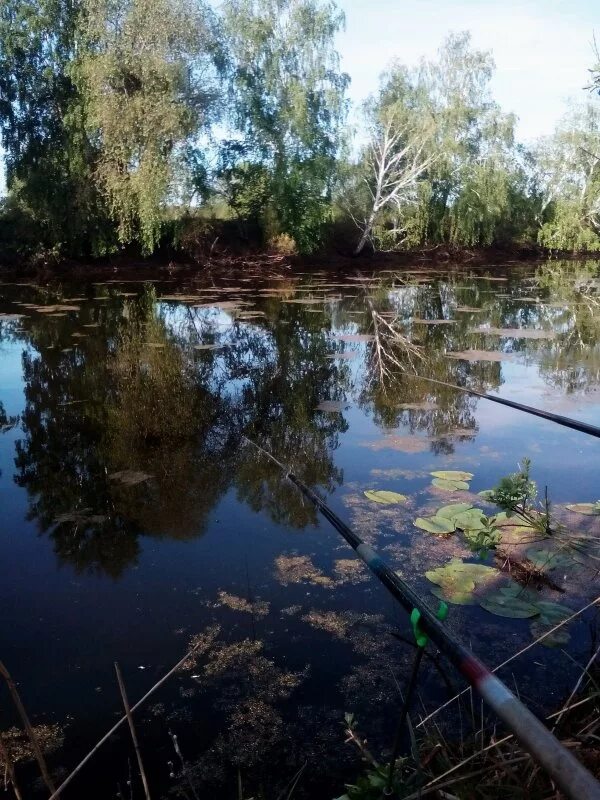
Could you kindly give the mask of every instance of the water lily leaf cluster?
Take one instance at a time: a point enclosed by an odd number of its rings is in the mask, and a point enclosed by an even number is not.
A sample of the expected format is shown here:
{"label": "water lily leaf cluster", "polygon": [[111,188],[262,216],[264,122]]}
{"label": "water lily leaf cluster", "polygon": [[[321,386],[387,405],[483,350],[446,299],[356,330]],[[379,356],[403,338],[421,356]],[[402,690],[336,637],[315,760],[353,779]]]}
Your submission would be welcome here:
{"label": "water lily leaf cluster", "polygon": [[446,505],[438,509],[435,514],[429,517],[419,517],[414,521],[415,526],[430,533],[441,536],[446,536],[453,533],[457,530],[461,530],[472,549],[479,552],[487,550],[494,547],[500,543],[502,536],[496,525],[498,520],[505,522],[506,516],[487,517],[483,511],[473,507],[471,503],[464,502]]}
{"label": "water lily leaf cluster", "polygon": [[[531,634],[537,638],[568,618],[572,612],[568,607],[549,601],[540,600],[537,592],[524,587],[511,580],[501,586],[496,583],[503,575],[498,569],[478,563],[466,563],[456,558],[449,561],[445,566],[427,571],[424,576],[436,586],[430,591],[437,597],[447,602],[458,605],[478,605],[492,615],[513,619],[534,619],[531,625]],[[542,640],[542,644],[551,647],[566,643],[570,637],[569,633],[562,627]]]}
{"label": "water lily leaf cluster", "polygon": [[459,470],[447,470],[445,471],[434,471],[430,473],[433,477],[432,484],[438,488],[448,491],[469,490],[469,482],[473,477],[473,473]]}
{"label": "water lily leaf cluster", "polygon": [[434,595],[448,602],[461,605],[476,605],[478,601],[475,595],[475,591],[488,581],[496,577],[500,574],[497,569],[481,564],[463,562],[462,559],[452,559],[446,566],[427,571],[424,576],[431,582],[436,584],[438,588],[431,590]]}

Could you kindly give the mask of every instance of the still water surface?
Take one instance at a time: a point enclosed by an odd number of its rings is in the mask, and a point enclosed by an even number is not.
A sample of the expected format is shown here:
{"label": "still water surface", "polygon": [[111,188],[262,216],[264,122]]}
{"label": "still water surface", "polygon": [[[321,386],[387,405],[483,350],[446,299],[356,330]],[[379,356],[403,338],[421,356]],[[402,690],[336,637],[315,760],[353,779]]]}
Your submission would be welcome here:
{"label": "still water surface", "polygon": [[[413,656],[406,617],[354,558],[351,551],[271,463],[240,439],[246,433],[288,465],[420,592],[435,602],[424,572],[457,557],[476,560],[463,537],[438,538],[414,527],[414,518],[493,486],[525,456],[531,458],[533,477],[557,505],[599,499],[600,461],[596,439],[415,377],[420,375],[477,389],[600,425],[600,267],[597,262],[550,263],[524,267],[387,271],[376,274],[279,273],[203,274],[194,279],[37,285],[0,283],[0,657],[12,671],[35,723],[59,724],[64,743],[50,758],[56,774],[69,770],[120,713],[113,661],[120,663],[132,702],[144,693],[186,650],[193,636],[206,637],[201,656],[154,697],[139,719],[156,796],[187,792],[170,733],[177,736],[199,792],[234,798],[239,769],[249,794],[262,786],[270,799],[307,762],[301,794],[332,797],[361,765],[343,738],[343,713],[352,710],[375,751],[388,745],[401,681]],[[448,625],[492,666],[531,641],[530,620],[495,617],[476,606],[452,605]],[[560,650],[537,645],[502,674],[539,713],[559,702],[578,670]],[[124,731],[81,776],[66,796],[129,796],[130,745]],[[552,575],[562,592],[538,585],[541,595],[576,609],[596,593],[593,571],[579,569]],[[417,716],[439,704],[460,681],[443,661],[424,667]],[[431,486],[431,470],[472,471],[469,493],[449,493]],[[594,615],[583,615],[565,648],[574,659],[587,660]],[[363,496],[368,489],[387,489],[409,496],[402,506],[380,506]],[[567,515],[567,524],[595,531],[593,518]],[[16,723],[2,693],[0,729]],[[489,553],[484,563],[503,565]]]}

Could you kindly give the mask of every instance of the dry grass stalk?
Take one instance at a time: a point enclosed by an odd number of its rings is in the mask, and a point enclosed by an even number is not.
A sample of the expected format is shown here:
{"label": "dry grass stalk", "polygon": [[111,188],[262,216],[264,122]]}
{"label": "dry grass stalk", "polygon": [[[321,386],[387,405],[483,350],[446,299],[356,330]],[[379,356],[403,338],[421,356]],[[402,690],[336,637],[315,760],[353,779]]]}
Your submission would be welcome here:
{"label": "dry grass stalk", "polygon": [[4,664],[0,660],[0,674],[4,679],[23,723],[25,730],[30,741],[35,758],[39,766],[45,784],[52,795],[56,791],[47,767],[45,759],[34,731],[13,679]]}
{"label": "dry grass stalk", "polygon": [[[70,773],[56,790],[54,790],[49,800],[54,800],[61,795],[64,790],[95,754],[111,737],[121,726],[127,720],[127,716],[123,716],[115,724],[97,743]],[[159,679],[143,697],[130,709],[132,713],[142,706],[168,679],[186,664],[196,651],[200,649],[205,643],[203,640],[199,640],[186,653],[163,677]]]}
{"label": "dry grass stalk", "polygon": [[143,785],[145,794],[146,800],[151,800],[148,782],[144,767],[138,740],[129,704],[123,679],[118,663],[116,661],[114,664],[118,683],[133,743]]}

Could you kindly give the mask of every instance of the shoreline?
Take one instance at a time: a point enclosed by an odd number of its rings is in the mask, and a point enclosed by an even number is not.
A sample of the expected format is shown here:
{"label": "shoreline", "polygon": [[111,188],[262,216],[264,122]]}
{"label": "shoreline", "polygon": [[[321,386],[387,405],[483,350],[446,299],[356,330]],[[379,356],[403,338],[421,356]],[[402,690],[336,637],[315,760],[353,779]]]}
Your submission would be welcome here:
{"label": "shoreline", "polygon": [[372,252],[355,256],[338,252],[324,252],[311,255],[279,254],[265,250],[231,254],[224,252],[208,257],[202,261],[186,258],[180,253],[174,254],[158,253],[146,258],[126,254],[94,259],[66,259],[54,262],[34,263],[26,261],[3,265],[0,257],[0,279],[25,278],[48,280],[65,278],[76,280],[110,276],[143,280],[171,279],[175,276],[187,278],[216,271],[224,274],[248,269],[265,272],[287,270],[293,272],[319,270],[340,273],[364,270],[368,272],[387,271],[395,269],[444,267],[449,268],[471,266],[475,268],[510,266],[553,260],[600,259],[600,253],[583,252],[579,253],[548,251],[538,248],[477,248],[469,249],[438,246],[407,251]]}

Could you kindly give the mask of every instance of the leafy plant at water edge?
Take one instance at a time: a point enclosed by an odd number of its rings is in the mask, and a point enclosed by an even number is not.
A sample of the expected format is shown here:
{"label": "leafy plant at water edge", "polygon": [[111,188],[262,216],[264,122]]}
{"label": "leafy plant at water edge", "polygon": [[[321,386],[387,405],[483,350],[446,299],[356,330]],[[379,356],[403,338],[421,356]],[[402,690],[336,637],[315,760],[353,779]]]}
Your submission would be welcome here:
{"label": "leafy plant at water edge", "polygon": [[[537,485],[530,477],[531,460],[524,458],[521,463],[519,472],[503,477],[495,488],[481,493],[491,502],[499,506],[505,511],[508,519],[511,515],[515,515],[541,539],[551,538],[562,549],[582,554],[595,560],[600,560],[597,537],[583,533],[570,531],[553,517],[547,490],[541,508],[534,508],[534,502],[537,496]],[[600,511],[600,503],[571,504],[565,507],[570,510],[589,515],[597,515]],[[573,566],[573,559],[571,559],[569,566]],[[563,556],[563,565],[567,565]]]}
{"label": "leafy plant at water edge", "polygon": [[530,479],[530,459],[523,458],[518,472],[502,477],[496,487],[487,493],[487,498],[508,513],[519,513],[524,516],[531,510],[531,506],[537,495],[537,488],[536,483]]}

